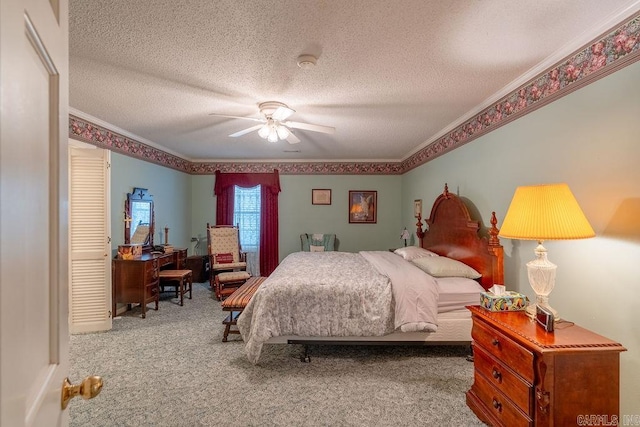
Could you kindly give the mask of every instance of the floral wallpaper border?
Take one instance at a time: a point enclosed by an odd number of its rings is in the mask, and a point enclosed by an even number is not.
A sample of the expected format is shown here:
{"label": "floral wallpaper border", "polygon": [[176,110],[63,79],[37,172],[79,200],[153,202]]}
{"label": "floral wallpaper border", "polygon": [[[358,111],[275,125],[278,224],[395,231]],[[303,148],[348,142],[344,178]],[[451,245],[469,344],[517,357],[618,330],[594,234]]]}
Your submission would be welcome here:
{"label": "floral wallpaper border", "polygon": [[191,162],[140,142],[116,133],[73,115],[69,115],[69,137],[107,149],[191,174],[212,174],[217,170],[224,172],[264,173],[278,169],[281,174],[403,174],[423,164],[542,106],[640,59],[640,14],[552,67],[501,100],[401,162],[199,162]]}
{"label": "floral wallpaper border", "polygon": [[403,173],[423,164],[428,161],[503,125],[569,93],[640,59],[640,15],[639,15],[555,65],[512,93],[498,101],[495,106],[489,107],[475,117],[458,126],[452,131],[425,147],[402,162]]}

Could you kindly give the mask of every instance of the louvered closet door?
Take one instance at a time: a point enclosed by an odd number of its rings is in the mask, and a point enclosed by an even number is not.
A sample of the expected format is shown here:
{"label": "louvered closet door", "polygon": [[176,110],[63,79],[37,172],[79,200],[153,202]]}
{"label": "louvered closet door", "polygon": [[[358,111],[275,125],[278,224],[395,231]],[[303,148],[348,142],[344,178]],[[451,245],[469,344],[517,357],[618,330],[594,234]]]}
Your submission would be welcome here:
{"label": "louvered closet door", "polygon": [[74,146],[70,148],[70,244],[70,302],[69,317],[71,333],[78,333],[108,330],[112,328],[111,309],[111,265],[109,233],[109,188],[108,163],[109,151],[97,148],[80,148]]}

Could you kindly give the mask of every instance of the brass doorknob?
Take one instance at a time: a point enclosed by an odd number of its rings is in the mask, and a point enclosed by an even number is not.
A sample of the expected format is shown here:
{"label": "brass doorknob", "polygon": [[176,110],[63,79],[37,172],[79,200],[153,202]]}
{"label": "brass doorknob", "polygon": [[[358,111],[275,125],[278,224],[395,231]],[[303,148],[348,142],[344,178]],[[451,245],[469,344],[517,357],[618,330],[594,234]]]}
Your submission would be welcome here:
{"label": "brass doorknob", "polygon": [[96,397],[100,392],[104,383],[100,376],[87,376],[79,385],[72,385],[67,377],[63,382],[61,400],[61,406],[62,410],[66,409],[70,400],[79,395],[86,400]]}

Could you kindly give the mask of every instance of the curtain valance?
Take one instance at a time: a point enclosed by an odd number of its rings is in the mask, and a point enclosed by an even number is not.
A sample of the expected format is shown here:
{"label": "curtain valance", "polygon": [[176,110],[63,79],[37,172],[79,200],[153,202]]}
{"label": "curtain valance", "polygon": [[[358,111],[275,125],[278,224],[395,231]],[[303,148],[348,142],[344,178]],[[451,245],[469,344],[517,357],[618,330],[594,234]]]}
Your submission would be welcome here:
{"label": "curtain valance", "polygon": [[246,188],[255,187],[256,185],[260,185],[264,188],[265,187],[275,195],[281,191],[279,180],[279,172],[275,168],[273,173],[223,173],[218,170],[215,173],[216,181],[215,179],[214,194],[217,196],[221,195],[228,187],[235,186]]}

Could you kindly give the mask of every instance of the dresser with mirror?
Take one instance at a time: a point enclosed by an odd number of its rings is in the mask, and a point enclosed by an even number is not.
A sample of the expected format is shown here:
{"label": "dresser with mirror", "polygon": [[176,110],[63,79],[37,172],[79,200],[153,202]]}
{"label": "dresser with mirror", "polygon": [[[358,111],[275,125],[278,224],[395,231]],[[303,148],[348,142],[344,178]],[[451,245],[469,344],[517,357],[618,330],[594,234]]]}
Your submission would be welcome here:
{"label": "dresser with mirror", "polygon": [[159,273],[160,269],[174,269],[178,270],[186,268],[187,248],[174,248],[170,251],[161,250],[167,246],[154,246],[155,215],[153,197],[147,189],[135,187],[132,192],[127,194],[124,213],[125,228],[124,237],[125,245],[142,245],[142,255],[131,259],[122,259],[117,256],[112,260],[112,312],[114,317],[138,304],[141,308],[141,317],[145,318],[148,304],[152,303],[157,311],[160,296]]}

